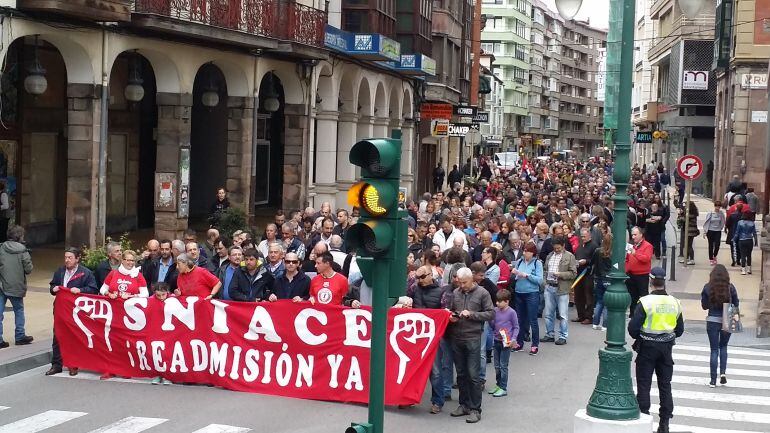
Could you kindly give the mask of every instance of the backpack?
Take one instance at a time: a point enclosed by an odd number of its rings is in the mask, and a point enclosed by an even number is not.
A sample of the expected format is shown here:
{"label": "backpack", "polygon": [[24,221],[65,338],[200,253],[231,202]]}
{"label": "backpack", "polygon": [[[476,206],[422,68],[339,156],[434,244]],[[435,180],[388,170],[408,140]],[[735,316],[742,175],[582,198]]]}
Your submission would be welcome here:
{"label": "backpack", "polygon": [[[546,286],[545,280],[545,276],[541,274],[541,280],[539,285],[541,290],[544,290]],[[515,268],[518,272],[520,265],[524,258],[520,258],[517,262]],[[511,283],[515,285],[515,279],[510,279]],[[536,258],[535,258],[535,260],[540,260]],[[536,262],[535,267],[535,269],[537,264]],[[544,270],[542,272],[544,275]]]}

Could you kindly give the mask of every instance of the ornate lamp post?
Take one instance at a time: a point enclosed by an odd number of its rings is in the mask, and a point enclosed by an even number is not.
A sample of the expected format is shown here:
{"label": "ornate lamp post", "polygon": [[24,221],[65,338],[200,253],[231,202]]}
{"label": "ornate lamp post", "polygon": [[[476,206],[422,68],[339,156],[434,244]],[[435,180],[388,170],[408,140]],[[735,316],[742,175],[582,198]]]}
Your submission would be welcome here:
{"label": "ornate lamp post", "polygon": [[[630,176],[632,86],[635,19],[635,0],[610,0],[610,27],[608,37],[608,49],[607,70],[614,73],[618,70],[619,89],[616,96],[617,118],[617,130],[614,143],[616,157],[613,176],[617,191],[614,197],[615,207],[612,228],[613,237],[612,254],[613,271],[609,276],[611,283],[604,297],[608,311],[606,347],[599,350],[600,365],[595,387],[586,409],[588,416],[602,420],[638,420],[640,416],[638,404],[633,391],[630,369],[632,353],[626,346],[625,316],[630,304],[630,297],[625,286],[625,260],[627,201],[627,192]],[[577,13],[583,0],[556,0],[557,9],[570,21]],[[704,0],[679,0],[681,9],[697,14],[703,8]]]}

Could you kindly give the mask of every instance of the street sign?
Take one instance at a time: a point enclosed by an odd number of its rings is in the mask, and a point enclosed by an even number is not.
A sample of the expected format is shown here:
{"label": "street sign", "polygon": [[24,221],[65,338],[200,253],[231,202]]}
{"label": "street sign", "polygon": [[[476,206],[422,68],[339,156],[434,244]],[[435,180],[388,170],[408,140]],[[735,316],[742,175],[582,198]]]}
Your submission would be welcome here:
{"label": "street sign", "polygon": [[692,155],[685,155],[677,160],[677,171],[682,178],[686,180],[695,180],[703,173],[703,165],[702,161],[698,156]]}
{"label": "street sign", "polygon": [[653,136],[652,132],[648,131],[639,131],[641,132],[637,132],[636,138],[636,142],[639,143],[652,143]]}
{"label": "street sign", "polygon": [[448,135],[451,137],[464,137],[471,129],[479,130],[479,124],[473,123],[449,123],[448,128]]}
{"label": "street sign", "polygon": [[465,142],[467,145],[474,146],[480,144],[481,140],[481,134],[479,130],[477,129],[470,129],[465,135]]}
{"label": "street sign", "polygon": [[438,119],[444,119],[448,120],[451,119],[453,111],[453,106],[450,104],[434,103],[423,103],[420,107],[420,112],[421,118],[425,120]]}
{"label": "street sign", "polygon": [[478,112],[472,119],[473,123],[489,123],[489,112]]}
{"label": "street sign", "polygon": [[476,116],[477,112],[477,107],[465,106],[454,106],[454,114],[458,116],[465,117],[471,117]]}
{"label": "street sign", "polygon": [[432,119],[431,122],[431,136],[438,137],[446,137],[448,134],[449,121],[444,119]]}

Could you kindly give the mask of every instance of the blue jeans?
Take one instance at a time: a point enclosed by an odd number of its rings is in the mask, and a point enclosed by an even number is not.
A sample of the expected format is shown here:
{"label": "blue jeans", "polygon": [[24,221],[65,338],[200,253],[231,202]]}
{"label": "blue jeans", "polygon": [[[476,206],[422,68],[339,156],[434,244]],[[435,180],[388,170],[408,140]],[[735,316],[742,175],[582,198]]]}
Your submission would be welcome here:
{"label": "blue jeans", "polygon": [[531,337],[531,347],[539,347],[539,334],[538,313],[541,297],[539,292],[531,293],[515,293],[515,308],[517,312],[519,324],[519,333],[517,339],[518,346],[523,348],[524,338],[524,334],[530,333]]}
{"label": "blue jeans", "polygon": [[489,339],[489,336],[491,336],[491,329],[489,325],[489,322],[485,322],[483,331],[481,336],[480,347],[480,366],[479,375],[481,380],[483,381],[486,379],[486,375],[487,357],[486,357]]}
{"label": "blue jeans", "polygon": [[[546,328],[546,336],[550,337],[554,337],[554,319],[560,320],[559,338],[568,339],[568,333],[569,294],[557,295],[558,288],[548,285],[545,290],[545,307],[543,315]],[[558,310],[558,315],[554,317]]]}
{"label": "blue jeans", "polygon": [[25,321],[23,299],[22,297],[7,296],[0,290],[0,304],[1,308],[0,313],[0,342],[3,342],[3,322],[5,305],[9,299],[13,309],[15,322],[15,338],[17,341],[25,337]]}
{"label": "blue jeans", "polygon": [[722,323],[707,321],[707,325],[706,328],[710,346],[710,369],[711,383],[715,383],[717,375],[717,367],[719,363],[720,374],[726,374],[727,358],[728,354],[727,349],[728,344],[731,334],[727,332],[722,331]]}
{"label": "blue jeans", "polygon": [[454,382],[454,370],[453,353],[448,339],[445,337],[440,340],[441,372],[444,395],[443,393],[445,399],[451,395],[452,386]]}
{"label": "blue jeans", "polygon": [[511,348],[503,346],[502,341],[494,340],[494,344],[493,348],[494,353],[493,357],[494,363],[496,381],[496,385],[502,389],[507,391],[508,371],[509,360]]}
{"label": "blue jeans", "polygon": [[[447,393],[443,375],[442,366],[447,347],[443,344],[439,343],[430,376],[431,392],[431,403],[439,407],[443,407]],[[449,386],[451,391],[451,381]]]}
{"label": "blue jeans", "polygon": [[601,318],[601,325],[606,327],[607,314],[607,310],[604,304],[604,296],[606,291],[610,284],[609,280],[602,278],[595,278],[594,283],[594,293],[595,307],[593,315],[593,325],[599,325]]}

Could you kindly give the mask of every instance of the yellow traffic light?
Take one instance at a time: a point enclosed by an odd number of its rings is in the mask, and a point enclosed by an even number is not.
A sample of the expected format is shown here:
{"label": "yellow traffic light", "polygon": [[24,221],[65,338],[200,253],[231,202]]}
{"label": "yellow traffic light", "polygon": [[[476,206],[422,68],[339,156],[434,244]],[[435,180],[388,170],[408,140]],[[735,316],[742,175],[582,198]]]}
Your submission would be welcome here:
{"label": "yellow traffic light", "polygon": [[371,180],[373,181],[362,181],[355,184],[351,187],[348,193],[348,204],[360,208],[368,215],[372,217],[380,217],[395,209],[396,203],[396,195],[391,186],[384,182]]}

